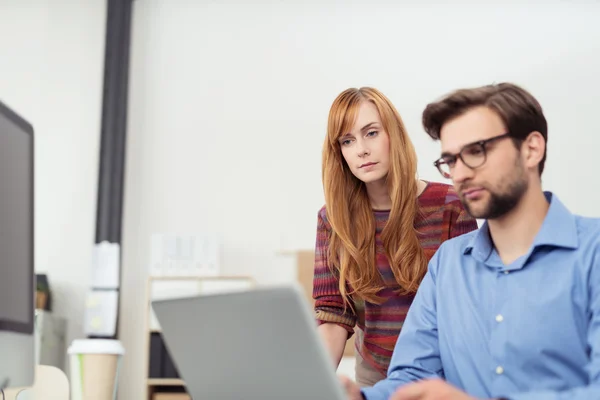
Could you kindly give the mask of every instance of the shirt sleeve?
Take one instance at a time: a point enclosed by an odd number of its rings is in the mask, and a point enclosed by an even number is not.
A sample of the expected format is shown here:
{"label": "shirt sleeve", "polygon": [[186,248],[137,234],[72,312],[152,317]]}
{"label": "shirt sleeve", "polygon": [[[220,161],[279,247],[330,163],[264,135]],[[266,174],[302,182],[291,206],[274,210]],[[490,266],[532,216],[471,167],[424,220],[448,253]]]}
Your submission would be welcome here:
{"label": "shirt sleeve", "polygon": [[421,283],[414,300],[410,308],[394,349],[389,368],[387,378],[377,383],[372,387],[362,389],[363,396],[368,400],[386,400],[400,387],[410,382],[434,377],[443,378],[443,374],[438,341],[436,295],[436,276],[440,250],[434,254],[430,262],[428,271]]}
{"label": "shirt sleeve", "polygon": [[587,368],[589,381],[588,385],[560,391],[545,390],[514,393],[503,395],[503,397],[509,400],[577,400],[600,399],[600,245],[598,245],[589,274],[588,289],[590,294],[589,301],[590,318],[587,339],[587,345],[589,346],[590,358]]}
{"label": "shirt sleeve", "polygon": [[345,305],[339,289],[339,281],[337,277],[331,270],[328,264],[328,254],[329,240],[331,229],[328,225],[325,219],[325,212],[323,208],[318,216],[317,233],[315,253],[315,262],[313,284],[313,297],[315,301],[315,313],[318,326],[325,323],[334,323],[346,329],[349,332],[348,339],[354,334],[354,329],[357,319],[351,306]]}
{"label": "shirt sleeve", "polygon": [[450,221],[450,233],[449,238],[453,238],[478,229],[477,220],[468,213],[460,202],[461,201],[456,201],[456,205],[453,209]]}

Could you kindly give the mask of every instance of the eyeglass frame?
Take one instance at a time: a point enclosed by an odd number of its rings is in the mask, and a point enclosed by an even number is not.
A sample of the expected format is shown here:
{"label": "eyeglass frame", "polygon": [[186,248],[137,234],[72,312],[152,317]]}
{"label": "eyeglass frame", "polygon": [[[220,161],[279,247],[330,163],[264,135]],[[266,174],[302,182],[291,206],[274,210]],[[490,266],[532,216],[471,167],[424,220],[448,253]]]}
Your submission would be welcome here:
{"label": "eyeglass frame", "polygon": [[[449,161],[456,163],[459,158],[465,166],[471,169],[475,169],[480,167],[486,163],[487,159],[487,145],[493,142],[497,141],[501,139],[512,137],[509,132],[508,132],[486,139],[473,142],[467,144],[463,146],[459,152],[455,154],[448,154],[444,155],[435,161],[433,164],[438,170],[443,177],[449,179],[451,178],[451,174],[447,174],[442,171],[441,166],[444,164],[448,164]],[[473,167],[466,162],[461,154],[468,148],[470,148],[474,146],[478,146],[481,148],[483,155],[483,161],[478,165]]]}

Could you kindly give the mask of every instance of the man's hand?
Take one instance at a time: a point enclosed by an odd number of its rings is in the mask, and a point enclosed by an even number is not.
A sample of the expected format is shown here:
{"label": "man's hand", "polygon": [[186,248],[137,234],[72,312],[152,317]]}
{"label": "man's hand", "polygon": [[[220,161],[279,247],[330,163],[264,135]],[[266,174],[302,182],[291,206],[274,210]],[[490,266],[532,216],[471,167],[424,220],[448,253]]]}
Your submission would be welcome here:
{"label": "man's hand", "polygon": [[477,400],[440,379],[429,379],[405,385],[397,390],[389,400]]}
{"label": "man's hand", "polygon": [[339,379],[347,395],[348,400],[362,400],[364,399],[361,392],[360,388],[354,381],[349,378],[345,376],[339,376]]}

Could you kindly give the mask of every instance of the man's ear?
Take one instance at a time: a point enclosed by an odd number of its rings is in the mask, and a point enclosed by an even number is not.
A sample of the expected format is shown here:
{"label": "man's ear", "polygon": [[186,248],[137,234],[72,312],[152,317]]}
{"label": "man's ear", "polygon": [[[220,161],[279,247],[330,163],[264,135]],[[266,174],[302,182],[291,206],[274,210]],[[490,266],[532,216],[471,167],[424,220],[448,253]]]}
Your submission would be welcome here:
{"label": "man's ear", "polygon": [[524,159],[526,166],[532,168],[537,167],[543,158],[546,150],[546,144],[542,134],[536,131],[532,131],[527,137],[523,143],[522,148]]}

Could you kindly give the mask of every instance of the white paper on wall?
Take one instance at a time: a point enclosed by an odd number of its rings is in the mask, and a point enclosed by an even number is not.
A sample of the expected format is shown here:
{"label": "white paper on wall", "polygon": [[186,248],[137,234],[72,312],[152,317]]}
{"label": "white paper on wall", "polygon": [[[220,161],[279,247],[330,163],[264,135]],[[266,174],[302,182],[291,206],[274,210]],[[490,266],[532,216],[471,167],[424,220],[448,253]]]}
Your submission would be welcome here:
{"label": "white paper on wall", "polygon": [[157,233],[152,235],[151,240],[151,245],[150,264],[149,271],[151,276],[216,276],[220,273],[219,256],[220,247],[218,238],[214,235],[190,235],[168,234]]}
{"label": "white paper on wall", "polygon": [[119,286],[120,244],[116,243],[110,243],[106,241],[94,245],[92,256],[92,273],[91,288],[112,289],[117,289]]}
{"label": "white paper on wall", "polygon": [[84,314],[84,331],[86,335],[101,336],[113,337],[116,333],[116,327],[118,304],[118,291],[114,290],[92,290],[87,294],[86,306]]}

